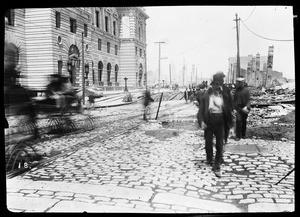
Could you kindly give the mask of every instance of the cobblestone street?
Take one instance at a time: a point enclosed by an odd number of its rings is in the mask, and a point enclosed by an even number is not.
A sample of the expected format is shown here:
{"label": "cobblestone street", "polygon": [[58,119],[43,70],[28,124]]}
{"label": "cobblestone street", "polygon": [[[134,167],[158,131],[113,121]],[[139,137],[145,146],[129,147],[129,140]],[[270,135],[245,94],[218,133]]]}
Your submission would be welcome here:
{"label": "cobblestone street", "polygon": [[[205,164],[205,154],[203,132],[198,126],[196,120],[197,106],[177,100],[163,103],[158,121],[143,122],[138,128],[133,128],[125,133],[115,135],[109,138],[101,139],[105,133],[102,128],[97,128],[83,135],[74,135],[47,143],[48,148],[52,145],[61,146],[66,143],[77,143],[81,141],[87,144],[78,149],[39,166],[17,177],[7,180],[7,207],[11,212],[110,212],[207,213],[256,212],[290,212],[295,211],[294,172],[277,185],[275,184],[295,167],[295,141],[270,141],[250,138],[236,141],[230,138],[224,153],[224,163],[221,168],[222,174],[221,178],[216,177],[209,166]],[[134,112],[141,108],[139,104],[102,109],[99,115],[110,114],[111,128],[107,126],[107,133],[126,123],[115,122],[123,111]],[[138,123],[137,119],[131,119],[132,123]],[[153,103],[154,109],[157,104]]]}

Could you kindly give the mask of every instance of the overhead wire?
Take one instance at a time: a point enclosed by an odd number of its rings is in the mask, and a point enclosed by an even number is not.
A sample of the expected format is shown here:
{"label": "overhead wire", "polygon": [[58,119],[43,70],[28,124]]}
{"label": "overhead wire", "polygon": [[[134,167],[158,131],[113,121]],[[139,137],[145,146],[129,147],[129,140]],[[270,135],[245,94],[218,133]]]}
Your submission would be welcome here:
{"label": "overhead wire", "polygon": [[248,28],[242,20],[241,19],[242,24],[246,27],[246,29],[252,33],[253,34],[261,38],[272,41],[295,41],[291,39],[286,40],[288,39],[273,39],[266,37],[260,35],[254,32]]}

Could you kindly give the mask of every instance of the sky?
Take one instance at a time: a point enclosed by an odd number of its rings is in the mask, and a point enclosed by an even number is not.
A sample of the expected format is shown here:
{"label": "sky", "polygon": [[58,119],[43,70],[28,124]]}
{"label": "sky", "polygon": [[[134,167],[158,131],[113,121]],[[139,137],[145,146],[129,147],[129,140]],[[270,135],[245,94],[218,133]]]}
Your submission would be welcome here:
{"label": "sky", "polygon": [[[239,27],[239,44],[240,56],[256,55],[258,53],[262,56],[268,56],[268,47],[274,44],[273,70],[283,72],[283,76],[291,79],[295,79],[293,20],[293,6],[156,6],[154,7],[144,7],[146,13],[149,17],[146,22],[147,64],[147,71],[153,71],[156,80],[158,76],[159,54],[159,44],[154,42],[164,41],[166,43],[161,44],[161,58],[168,58],[166,59],[161,59],[161,79],[169,80],[169,65],[171,65],[172,78],[179,83],[182,79],[182,70],[184,61],[187,67],[187,73],[191,73],[193,63],[197,71],[198,77],[209,78],[218,71],[223,71],[226,76],[228,69],[228,58],[237,56],[237,37],[235,17],[236,13],[241,20]],[[274,41],[276,40],[291,40],[289,41]],[[264,37],[273,40],[268,40],[260,37]]]}

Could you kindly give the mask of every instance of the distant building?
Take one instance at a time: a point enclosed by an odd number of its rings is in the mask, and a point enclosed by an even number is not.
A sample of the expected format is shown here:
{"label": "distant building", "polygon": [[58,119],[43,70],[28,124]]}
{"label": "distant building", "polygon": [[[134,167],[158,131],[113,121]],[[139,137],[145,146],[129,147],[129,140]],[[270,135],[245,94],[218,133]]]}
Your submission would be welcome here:
{"label": "distant building", "polygon": [[[82,86],[82,67],[84,70],[86,85],[92,84],[103,87],[107,89],[122,89],[125,84],[124,77],[128,78],[127,84],[129,89],[136,87],[144,87],[147,78],[146,73],[146,21],[149,17],[141,7],[75,7],[73,8],[38,8],[10,9],[5,12],[5,42],[15,47],[16,53],[18,56],[18,66],[21,72],[27,78],[20,81],[22,84],[34,89],[41,89],[45,87],[48,75],[54,73],[70,75],[70,80],[73,86]],[[84,62],[82,65],[82,58],[84,55]]]}
{"label": "distant building", "polygon": [[[268,87],[279,84],[283,84],[288,82],[286,78],[282,77],[284,73],[276,71],[269,68],[267,71],[267,67],[268,57],[266,56],[261,56],[258,52],[255,56],[251,55],[240,57],[240,77],[244,77],[249,86],[261,87],[263,86]],[[237,57],[231,57],[228,59],[229,65],[228,72],[226,78],[227,83],[236,83],[237,65]]]}

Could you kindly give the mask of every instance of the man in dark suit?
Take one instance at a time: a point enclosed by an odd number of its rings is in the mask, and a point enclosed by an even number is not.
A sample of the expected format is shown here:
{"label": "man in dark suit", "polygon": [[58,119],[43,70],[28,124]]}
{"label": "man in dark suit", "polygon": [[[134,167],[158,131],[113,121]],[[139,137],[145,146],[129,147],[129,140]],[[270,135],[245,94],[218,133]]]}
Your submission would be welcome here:
{"label": "man in dark suit", "polygon": [[[198,119],[201,123],[201,125],[204,129],[205,144],[206,156],[207,164],[213,166],[213,171],[217,177],[221,177],[220,166],[223,160],[223,150],[225,135],[225,131],[233,126],[232,109],[232,101],[230,91],[224,84],[224,79],[225,75],[220,71],[213,76],[213,80],[210,86],[203,96],[199,106],[200,112]],[[215,159],[213,164],[213,138],[214,134],[216,137],[216,154]]]}

